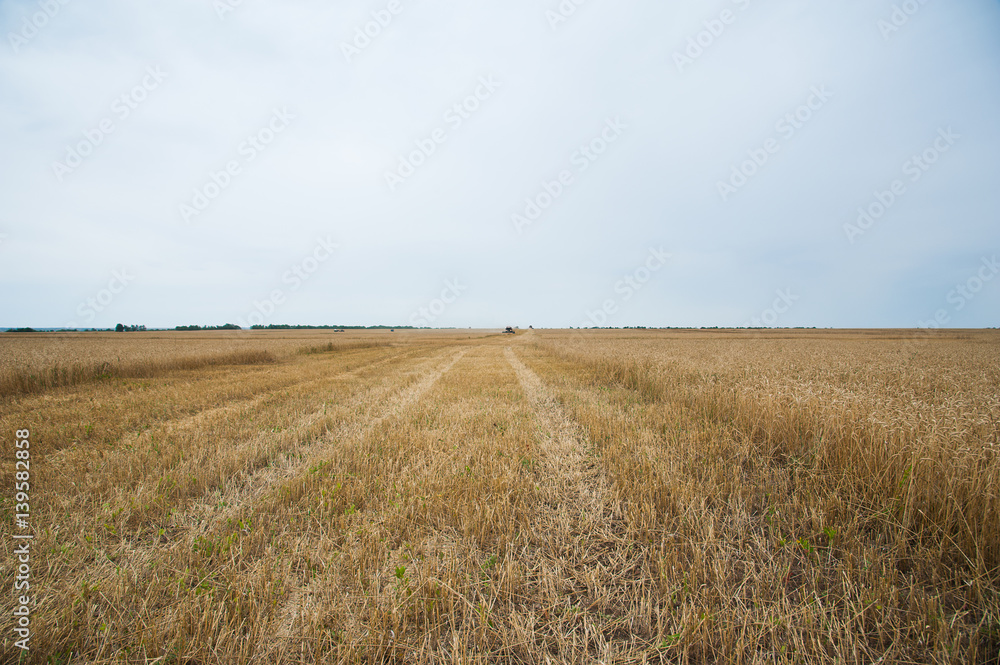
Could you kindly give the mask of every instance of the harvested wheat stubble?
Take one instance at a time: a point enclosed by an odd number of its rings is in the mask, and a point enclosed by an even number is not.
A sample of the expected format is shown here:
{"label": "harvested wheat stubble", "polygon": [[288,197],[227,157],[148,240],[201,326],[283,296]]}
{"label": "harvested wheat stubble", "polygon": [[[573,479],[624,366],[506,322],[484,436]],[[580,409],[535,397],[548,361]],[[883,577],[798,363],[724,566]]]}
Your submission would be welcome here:
{"label": "harvested wheat stubble", "polygon": [[542,494],[544,503],[532,528],[538,539],[534,553],[539,560],[539,580],[545,580],[547,570],[553,570],[560,579],[570,608],[576,608],[575,621],[554,630],[572,635],[570,651],[580,658],[592,655],[613,658],[635,650],[648,636],[647,627],[638,623],[633,603],[653,581],[644,575],[644,553],[631,542],[624,530],[620,507],[611,490],[608,480],[585,447],[585,436],[577,424],[569,417],[537,375],[520,360],[512,349],[506,348],[505,353],[538,420],[543,443],[538,469],[538,491]]}
{"label": "harvested wheat stubble", "polygon": [[173,370],[206,368],[222,365],[252,365],[273,363],[294,353],[344,352],[356,349],[390,346],[389,339],[354,334],[330,339],[331,334],[312,331],[305,333],[267,334],[255,331],[213,332],[71,333],[0,334],[0,399],[9,399],[21,395],[39,393],[59,387],[111,379],[140,379],[157,377]]}
{"label": "harvested wheat stubble", "polygon": [[[1000,652],[996,502],[1000,489],[997,449],[1000,338],[994,333],[935,334],[914,345],[897,333],[683,333],[656,331],[537,332],[470,339],[468,334],[400,335],[387,348],[375,334],[352,336],[353,348],[326,349],[333,336],[255,337],[275,363],[172,369],[145,379],[110,378],[18,396],[4,404],[3,428],[33,427],[34,657],[38,662],[502,662],[506,663],[677,662],[992,662]],[[180,353],[179,347],[141,350],[162,360]],[[0,482],[10,485],[12,469],[3,465]]]}
{"label": "harvested wheat stubble", "polygon": [[[632,507],[632,523],[661,545],[664,583],[678,603],[675,613],[703,613],[713,630],[695,638],[682,631],[677,644],[682,658],[690,658],[694,648],[729,657],[902,662],[988,662],[998,654],[997,491],[1000,479],[996,456],[998,352],[996,333],[937,338],[917,351],[898,338],[786,335],[767,343],[730,334],[666,335],[607,333],[580,342],[551,335],[542,345],[580,368],[581,384],[597,388],[593,401],[575,407]],[[565,381],[569,371],[550,378]]]}
{"label": "harvested wheat stubble", "polygon": [[[135,594],[121,578],[131,576],[131,585],[148,577],[148,567],[173,566],[178,549],[199,550],[213,541],[205,534],[211,525],[222,523],[237,509],[239,502],[265,490],[268,486],[306,466],[308,449],[315,446],[315,437],[329,438],[366,420],[391,392],[407,385],[398,375],[386,384],[395,363],[412,364],[415,353],[405,352],[338,374],[327,373],[318,386],[314,379],[291,387],[294,391],[305,390],[302,396],[283,389],[284,402],[293,408],[284,410],[280,421],[268,419],[262,424],[282,423],[280,434],[275,428],[238,430],[227,440],[217,441],[214,448],[201,436],[205,429],[216,432],[240,414],[250,422],[263,411],[260,404],[243,405],[238,413],[213,412],[210,418],[184,418],[179,429],[169,423],[166,430],[179,446],[184,440],[177,436],[186,431],[192,434],[187,448],[178,448],[178,454],[148,456],[158,448],[151,440],[135,442],[117,451],[122,457],[144,454],[149,481],[139,478],[120,489],[112,489],[97,514],[97,524],[82,524],[83,539],[105,548],[110,558],[125,565],[98,566],[86,584],[98,584],[114,577],[124,603],[120,608],[132,607],[132,598],[142,598],[147,605],[155,594]],[[74,593],[73,586],[59,584],[49,602],[56,607],[71,607]],[[322,407],[312,413],[300,415],[298,404],[321,403]],[[89,503],[96,494],[93,488],[74,495]],[[164,497],[163,480],[178,479],[168,486],[176,491]],[[63,505],[60,509],[83,516],[89,513]],[[95,483],[104,479],[98,468]],[[127,634],[131,627],[123,625],[118,627]],[[167,472],[157,471],[157,462]],[[110,461],[111,468],[121,466]]]}

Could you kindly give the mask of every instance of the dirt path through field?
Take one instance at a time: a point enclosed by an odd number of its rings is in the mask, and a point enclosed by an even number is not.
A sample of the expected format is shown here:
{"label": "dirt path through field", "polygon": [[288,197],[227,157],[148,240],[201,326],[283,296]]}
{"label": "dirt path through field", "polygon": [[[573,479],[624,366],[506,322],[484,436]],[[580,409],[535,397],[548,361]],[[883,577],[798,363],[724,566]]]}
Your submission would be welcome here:
{"label": "dirt path through field", "polygon": [[625,535],[620,504],[607,477],[589,450],[580,427],[570,418],[538,376],[517,355],[513,348],[507,346],[505,353],[537,417],[544,442],[540,447],[538,490],[543,496],[543,505],[533,525],[539,585],[549,589],[539,589],[539,596],[552,606],[543,609],[543,615],[567,614],[573,618],[558,622],[555,637],[572,652],[584,651],[592,656],[609,657],[613,651],[613,640],[629,628],[629,617],[635,609],[630,602],[630,590],[645,580],[633,579],[642,568],[641,555]]}
{"label": "dirt path through field", "polygon": [[550,496],[549,507],[561,509],[562,517],[574,517],[585,523],[603,521],[602,517],[609,502],[607,481],[597,468],[593,465],[587,452],[584,448],[582,434],[574,422],[570,420],[537,375],[520,360],[512,348],[506,347],[505,356],[516,372],[519,382],[538,418],[547,442],[543,450],[544,456],[540,462],[545,469],[542,475],[546,482],[546,491]]}

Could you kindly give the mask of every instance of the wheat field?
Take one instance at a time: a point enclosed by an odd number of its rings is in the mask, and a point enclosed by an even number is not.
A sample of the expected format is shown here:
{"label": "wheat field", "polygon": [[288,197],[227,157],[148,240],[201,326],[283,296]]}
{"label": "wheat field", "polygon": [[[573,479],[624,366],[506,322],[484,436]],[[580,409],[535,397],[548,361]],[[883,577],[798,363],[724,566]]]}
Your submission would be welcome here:
{"label": "wheat field", "polygon": [[0,533],[14,543],[14,432],[31,431],[31,649],[27,653],[14,645],[16,560],[8,547],[0,564],[7,592],[1,602],[2,663],[994,663],[1000,660],[1000,340],[997,331],[538,331],[511,336],[480,332],[5,334],[0,342],[0,429],[4,444]]}

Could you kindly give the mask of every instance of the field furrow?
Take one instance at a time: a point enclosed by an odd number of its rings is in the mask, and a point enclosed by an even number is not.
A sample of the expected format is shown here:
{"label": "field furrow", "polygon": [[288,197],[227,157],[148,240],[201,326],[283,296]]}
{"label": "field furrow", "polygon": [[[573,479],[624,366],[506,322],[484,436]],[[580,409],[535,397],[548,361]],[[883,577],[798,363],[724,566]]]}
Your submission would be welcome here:
{"label": "field furrow", "polygon": [[[536,592],[539,599],[546,596],[544,613],[565,617],[535,633],[540,637],[547,632],[559,646],[558,652],[584,661],[589,657],[608,658],[621,651],[631,649],[635,641],[644,637],[634,624],[635,600],[641,596],[640,589],[652,583],[644,574],[644,552],[628,536],[623,521],[619,500],[581,430],[556,400],[553,393],[530,368],[523,363],[509,346],[504,355],[514,369],[538,424],[540,458],[537,469],[537,490],[541,504],[529,529],[535,536],[528,559],[534,558],[532,575],[540,589]],[[543,586],[554,584],[555,593],[546,594]]]}

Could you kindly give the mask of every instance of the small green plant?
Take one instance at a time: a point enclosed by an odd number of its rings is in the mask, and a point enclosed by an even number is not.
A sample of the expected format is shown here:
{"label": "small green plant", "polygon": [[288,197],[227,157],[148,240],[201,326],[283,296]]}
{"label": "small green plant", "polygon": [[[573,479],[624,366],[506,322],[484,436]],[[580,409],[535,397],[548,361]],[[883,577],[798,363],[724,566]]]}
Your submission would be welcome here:
{"label": "small green plant", "polygon": [[671,647],[675,645],[680,641],[682,634],[680,633],[670,635],[666,636],[661,642],[659,646],[660,649],[666,649]]}
{"label": "small green plant", "polygon": [[491,628],[495,628],[495,624],[489,617],[489,609],[481,602],[477,604],[476,610],[479,615],[481,622],[485,625],[487,625]]}
{"label": "small green plant", "polygon": [[[61,652],[57,652],[49,656],[47,663],[47,665],[67,665],[71,662],[72,654],[71,650]],[[27,662],[27,658],[23,658],[23,653],[22,657],[23,659],[18,662]]]}
{"label": "small green plant", "polygon": [[197,536],[193,544],[193,551],[201,554],[206,557],[210,557],[214,549],[214,544],[212,541],[208,540],[201,536]]}
{"label": "small green plant", "polygon": [[53,554],[60,554],[64,556],[72,552],[73,548],[74,547],[72,543],[63,543],[63,544],[54,546],[49,550]]}
{"label": "small green plant", "polygon": [[79,602],[87,602],[94,593],[98,590],[99,586],[97,583],[92,584],[88,584],[86,580],[81,583],[79,595],[74,601],[74,605]]}

